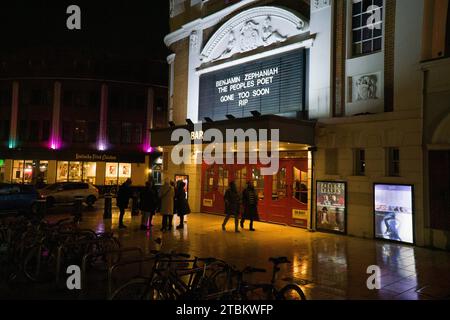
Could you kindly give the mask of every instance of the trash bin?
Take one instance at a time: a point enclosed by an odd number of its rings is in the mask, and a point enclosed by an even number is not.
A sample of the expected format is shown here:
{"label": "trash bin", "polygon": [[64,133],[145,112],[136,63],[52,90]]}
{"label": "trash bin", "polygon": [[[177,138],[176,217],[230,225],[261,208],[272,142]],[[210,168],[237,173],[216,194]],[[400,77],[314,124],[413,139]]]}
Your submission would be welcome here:
{"label": "trash bin", "polygon": [[104,195],[104,213],[103,218],[106,219],[112,219],[112,194],[110,193],[108,193]]}
{"label": "trash bin", "polygon": [[84,197],[80,196],[76,196],[75,198],[74,211],[73,216],[74,214],[74,221],[77,222],[81,222],[82,220],[83,203]]}

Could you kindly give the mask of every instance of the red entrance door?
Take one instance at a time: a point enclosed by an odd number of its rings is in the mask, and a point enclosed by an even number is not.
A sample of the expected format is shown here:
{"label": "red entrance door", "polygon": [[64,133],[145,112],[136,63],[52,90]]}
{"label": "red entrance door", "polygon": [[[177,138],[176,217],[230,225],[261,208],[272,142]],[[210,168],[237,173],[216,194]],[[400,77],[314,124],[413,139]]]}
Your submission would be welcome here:
{"label": "red entrance door", "polygon": [[229,182],[234,180],[240,193],[244,190],[248,181],[252,183],[258,193],[259,203],[258,209],[261,220],[292,225],[292,224],[306,227],[306,213],[308,201],[308,171],[306,159],[287,159],[285,160],[280,160],[280,165],[278,173],[272,176],[263,176],[261,173],[261,165],[213,165],[209,166],[203,163],[202,172],[202,211],[209,213],[224,213],[224,202],[223,197]]}

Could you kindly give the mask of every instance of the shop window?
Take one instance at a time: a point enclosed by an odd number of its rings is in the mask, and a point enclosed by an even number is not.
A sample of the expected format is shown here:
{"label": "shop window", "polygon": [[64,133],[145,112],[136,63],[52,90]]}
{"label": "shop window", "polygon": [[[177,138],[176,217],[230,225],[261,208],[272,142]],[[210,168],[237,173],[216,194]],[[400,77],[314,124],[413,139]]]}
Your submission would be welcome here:
{"label": "shop window", "polygon": [[280,200],[286,198],[287,194],[286,172],[286,168],[280,168],[280,169],[277,174],[273,175],[272,196],[272,200]]}
{"label": "shop window", "polygon": [[82,180],[82,167],[81,162],[69,162],[69,181],[77,182]]}
{"label": "shop window", "polygon": [[204,192],[209,192],[213,191],[214,183],[214,167],[209,167],[206,171],[205,176]]}
{"label": "shop window", "polygon": [[0,183],[6,182],[5,181],[5,169],[4,160],[2,159],[0,159]]}
{"label": "shop window", "polygon": [[264,177],[261,173],[261,170],[258,168],[252,168],[252,182],[256,192],[257,192],[258,196],[258,197],[260,200],[264,199]]}
{"label": "shop window", "polygon": [[65,182],[68,180],[69,164],[67,161],[58,161],[57,164],[57,169],[56,182]]}
{"label": "shop window", "polygon": [[364,176],[366,172],[366,167],[365,150],[363,149],[355,149],[354,152],[354,172],[356,176]]}
{"label": "shop window", "polygon": [[37,182],[40,183],[47,183],[48,181],[48,161],[39,161],[38,167],[39,173],[38,172]]}
{"label": "shop window", "polygon": [[152,167],[152,177],[154,184],[159,185],[163,184],[162,183],[162,165],[160,164],[154,164]]}
{"label": "shop window", "polygon": [[383,9],[383,0],[367,0],[357,1],[353,0],[352,5],[352,50],[353,56],[357,56],[377,52],[382,49]]}
{"label": "shop window", "polygon": [[33,177],[33,170],[34,166],[32,160],[14,160],[13,163],[13,173],[12,182],[15,183],[32,183]]}
{"label": "shop window", "polygon": [[325,154],[325,170],[327,175],[337,175],[338,173],[338,149],[326,149]]}
{"label": "shop window", "polygon": [[96,174],[96,162],[83,162],[83,177],[82,181],[85,182],[92,183],[90,184],[95,184]]}
{"label": "shop window", "polygon": [[401,176],[400,175],[400,152],[398,148],[388,148],[387,151],[387,172],[388,176],[395,177]]}
{"label": "shop window", "polygon": [[131,163],[120,163],[119,166],[119,171],[118,184],[120,185],[126,181],[127,179],[131,178]]}
{"label": "shop window", "polygon": [[224,195],[226,190],[228,187],[229,181],[228,177],[229,173],[227,169],[222,167],[223,166],[219,166],[218,177],[218,191],[222,194]]}
{"label": "shop window", "polygon": [[293,169],[294,178],[293,181],[293,197],[298,201],[304,204],[307,204],[308,200],[308,173],[299,169],[295,167]]}

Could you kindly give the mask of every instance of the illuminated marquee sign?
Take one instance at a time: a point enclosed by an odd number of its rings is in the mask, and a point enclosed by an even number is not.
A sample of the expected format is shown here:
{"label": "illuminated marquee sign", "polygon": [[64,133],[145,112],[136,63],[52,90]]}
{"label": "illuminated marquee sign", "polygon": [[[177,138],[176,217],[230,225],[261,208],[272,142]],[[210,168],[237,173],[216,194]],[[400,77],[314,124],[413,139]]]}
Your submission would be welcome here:
{"label": "illuminated marquee sign", "polygon": [[209,117],[216,121],[226,119],[226,115],[230,114],[238,118],[251,116],[251,111],[257,111],[263,114],[285,114],[298,112],[303,110],[305,101],[306,73],[305,65],[307,50],[299,49],[291,52],[284,53],[201,75],[200,80],[199,107],[199,119]]}

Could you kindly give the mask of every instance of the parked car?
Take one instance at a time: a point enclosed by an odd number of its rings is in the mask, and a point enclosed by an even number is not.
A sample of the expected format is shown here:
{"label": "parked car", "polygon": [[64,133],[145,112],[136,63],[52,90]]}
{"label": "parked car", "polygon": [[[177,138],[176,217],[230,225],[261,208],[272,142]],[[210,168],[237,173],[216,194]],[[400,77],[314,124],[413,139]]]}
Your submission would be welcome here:
{"label": "parked car", "polygon": [[99,190],[94,186],[88,183],[78,182],[66,182],[62,183],[58,183],[52,184],[39,191],[41,195],[46,198],[48,207],[52,207],[56,204],[67,204],[75,202],[75,197],[80,196],[84,198],[85,203],[89,206],[93,206],[99,197]]}
{"label": "parked car", "polygon": [[0,213],[35,213],[37,208],[37,201],[40,196],[34,186],[30,185],[11,184],[5,183],[0,183]]}

